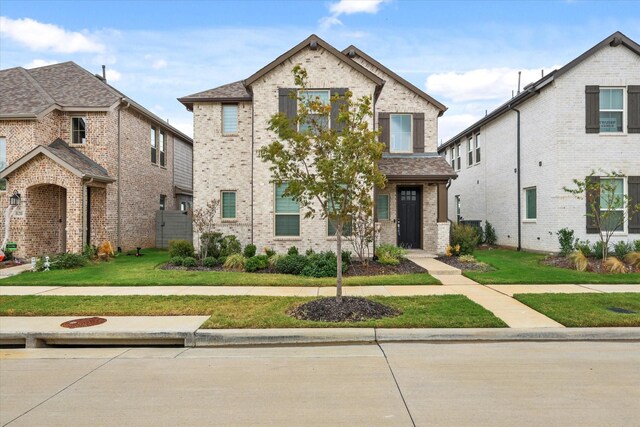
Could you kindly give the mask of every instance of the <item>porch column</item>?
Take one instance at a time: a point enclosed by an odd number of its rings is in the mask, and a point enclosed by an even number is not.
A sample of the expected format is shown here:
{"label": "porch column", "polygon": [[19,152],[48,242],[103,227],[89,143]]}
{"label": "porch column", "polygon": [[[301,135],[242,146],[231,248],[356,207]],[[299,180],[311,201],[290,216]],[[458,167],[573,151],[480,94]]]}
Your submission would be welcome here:
{"label": "porch column", "polygon": [[446,187],[446,183],[438,183],[438,210],[437,221],[442,223],[443,222],[448,222],[448,190]]}

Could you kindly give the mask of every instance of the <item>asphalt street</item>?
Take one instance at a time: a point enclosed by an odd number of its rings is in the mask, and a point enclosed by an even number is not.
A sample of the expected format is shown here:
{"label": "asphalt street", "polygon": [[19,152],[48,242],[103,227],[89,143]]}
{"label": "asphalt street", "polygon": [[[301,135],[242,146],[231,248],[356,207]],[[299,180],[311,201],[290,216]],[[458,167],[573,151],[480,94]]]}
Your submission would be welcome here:
{"label": "asphalt street", "polygon": [[409,426],[570,426],[640,426],[640,342],[503,342],[499,343],[400,343],[375,345],[232,348],[166,348],[0,349],[0,424],[15,426],[80,426],[273,425],[312,426],[316,425]]}

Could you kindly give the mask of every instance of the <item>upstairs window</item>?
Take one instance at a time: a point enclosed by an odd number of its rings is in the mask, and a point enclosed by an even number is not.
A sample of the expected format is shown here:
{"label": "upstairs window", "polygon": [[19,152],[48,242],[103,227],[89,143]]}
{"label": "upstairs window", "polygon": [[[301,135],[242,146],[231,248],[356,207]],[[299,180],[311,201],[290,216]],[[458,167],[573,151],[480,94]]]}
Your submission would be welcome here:
{"label": "upstairs window", "polygon": [[222,107],[223,135],[234,135],[238,133],[238,104],[224,104]]}
{"label": "upstairs window", "polygon": [[395,153],[409,153],[413,151],[412,122],[412,114],[390,114],[390,152]]}
{"label": "upstairs window", "polygon": [[480,140],[481,134],[479,133],[478,132],[475,136],[475,163],[479,163],[481,159],[481,138]]}
{"label": "upstairs window", "polygon": [[[4,137],[0,137],[0,171],[5,169],[7,166],[6,143],[6,139]],[[6,191],[7,185],[7,180],[5,179],[0,179],[0,191]]]}
{"label": "upstairs window", "polygon": [[150,132],[151,154],[151,162],[154,164],[158,163],[157,162],[157,141],[156,139],[157,131],[155,127],[151,127]]}
{"label": "upstairs window", "polygon": [[[309,90],[307,91],[301,91],[299,94],[303,99],[305,103],[313,103],[318,102],[322,105],[328,105],[330,102],[330,90]],[[313,129],[314,120],[318,126],[324,129],[329,128],[328,117],[317,114],[308,114],[306,122],[299,124],[299,131],[302,132]]]}
{"label": "upstairs window", "polygon": [[452,146],[450,150],[450,162],[452,169],[456,170],[455,169],[455,148]]}
{"label": "upstairs window", "polygon": [[467,142],[468,160],[468,166],[472,166],[474,162],[473,161],[474,155],[473,157],[474,151],[473,142],[472,138],[469,138]]}
{"label": "upstairs window", "polygon": [[461,166],[461,161],[460,144],[457,144],[455,148],[456,160],[456,166],[455,170],[460,170]]}
{"label": "upstairs window", "polygon": [[84,144],[86,141],[86,123],[84,118],[80,117],[71,117],[72,135],[72,144]]}
{"label": "upstairs window", "polygon": [[236,191],[222,191],[222,219],[236,219]]}
{"label": "upstairs window", "polygon": [[165,166],[166,164],[166,157],[165,153],[166,143],[166,139],[165,132],[160,130],[159,137],[160,161],[160,166]]}
{"label": "upstairs window", "polygon": [[600,132],[623,132],[624,102],[624,92],[622,88],[600,88],[599,93],[599,114]]}
{"label": "upstairs window", "polygon": [[295,237],[300,236],[300,210],[299,203],[290,197],[285,197],[284,193],[287,187],[288,183],[284,183],[275,187],[275,236],[290,236]]}

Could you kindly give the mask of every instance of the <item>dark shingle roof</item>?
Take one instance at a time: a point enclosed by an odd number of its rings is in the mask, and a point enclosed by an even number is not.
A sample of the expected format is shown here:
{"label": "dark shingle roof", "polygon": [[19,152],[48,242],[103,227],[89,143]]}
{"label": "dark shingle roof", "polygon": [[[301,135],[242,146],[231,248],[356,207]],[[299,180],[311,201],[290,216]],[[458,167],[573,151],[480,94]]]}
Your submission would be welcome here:
{"label": "dark shingle roof", "polygon": [[53,99],[43,90],[38,85],[29,74],[28,71],[22,68],[14,68],[0,71],[0,115],[12,115],[16,116],[20,115],[33,116],[46,109],[54,103]]}
{"label": "dark shingle roof", "polygon": [[104,178],[110,178],[106,169],[76,149],[68,146],[62,139],[57,139],[46,148],[59,158],[85,175]]}
{"label": "dark shingle roof", "polygon": [[381,172],[390,180],[433,180],[444,181],[457,176],[449,164],[443,157],[427,154],[408,154],[404,155],[396,154],[387,154],[379,161],[378,166]]}
{"label": "dark shingle roof", "polygon": [[192,109],[193,103],[205,101],[210,102],[228,102],[251,101],[252,97],[244,85],[243,81],[238,81],[183,97],[177,99],[190,109]]}

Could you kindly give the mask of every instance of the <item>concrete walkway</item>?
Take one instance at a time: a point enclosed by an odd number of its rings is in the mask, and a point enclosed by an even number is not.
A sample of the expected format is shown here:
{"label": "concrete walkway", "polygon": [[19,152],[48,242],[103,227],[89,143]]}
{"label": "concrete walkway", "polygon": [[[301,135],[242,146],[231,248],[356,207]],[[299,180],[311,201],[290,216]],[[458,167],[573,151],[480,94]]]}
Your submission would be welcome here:
{"label": "concrete walkway", "polygon": [[32,270],[31,264],[21,264],[23,265],[19,265],[11,267],[0,269],[0,279],[6,278],[12,276],[19,274],[23,272]]}

